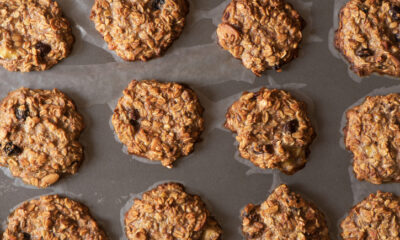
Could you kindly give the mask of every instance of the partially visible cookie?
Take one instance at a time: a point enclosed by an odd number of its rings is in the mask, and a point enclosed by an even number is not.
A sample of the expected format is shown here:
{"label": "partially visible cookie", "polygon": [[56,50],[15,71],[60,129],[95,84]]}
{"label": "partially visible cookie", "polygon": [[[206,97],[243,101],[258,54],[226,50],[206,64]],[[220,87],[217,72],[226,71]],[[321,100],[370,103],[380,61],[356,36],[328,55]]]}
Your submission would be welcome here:
{"label": "partially visible cookie", "polygon": [[283,184],[276,188],[266,200],[259,205],[248,204],[241,212],[242,222],[242,231],[245,239],[250,240],[278,239],[295,240],[329,240],[329,234],[325,218],[322,212],[312,203],[304,200],[300,195],[290,191],[287,186]]}
{"label": "partially visible cookie", "polygon": [[174,161],[181,156],[185,156],[192,152],[194,147],[195,142],[199,140],[200,135],[204,128],[204,121],[202,117],[203,109],[195,92],[189,88],[180,84],[171,82],[164,83],[153,80],[145,80],[139,81],[133,80],[123,92],[123,96],[119,100],[112,117],[112,123],[119,140],[126,146],[129,153],[148,158],[149,160],[161,161],[162,165],[166,167],[171,168]]}
{"label": "partially visible cookie", "polygon": [[36,71],[42,71],[48,69],[69,55],[73,44],[74,40],[69,22],[62,15],[62,13],[56,1],[50,0],[0,0],[0,64],[6,69],[10,71],[19,71],[23,72]]}
{"label": "partially visible cookie", "polygon": [[375,184],[379,184],[387,182],[400,182],[400,171],[399,167],[400,162],[399,158],[400,142],[400,94],[390,94],[385,96],[368,96],[362,104],[352,108],[347,111],[347,124],[344,130],[344,140],[346,147],[354,154],[353,169],[358,180],[365,180]]}
{"label": "partially visible cookie", "polygon": [[134,203],[125,216],[125,228],[126,234],[129,240],[135,240],[139,239],[154,240],[164,239],[177,240],[220,240],[222,231],[219,225],[216,221],[210,214],[205,205],[199,196],[186,193],[183,185],[176,183],[167,183],[159,185],[155,188],[144,193],[141,199],[134,199]]}
{"label": "partially visible cookie", "polygon": [[301,32],[305,26],[305,22],[296,10],[288,3],[284,0],[232,0],[223,13],[222,22],[217,29],[218,42],[220,46],[231,53],[236,58],[240,59],[245,67],[249,69],[259,77],[265,69],[274,69],[279,71],[283,65],[289,62],[298,55],[298,49],[303,37]]}
{"label": "partially visible cookie", "polygon": [[83,240],[103,240],[107,239],[105,233],[91,216],[88,208],[82,204],[67,198],[56,195],[48,195],[32,200],[24,202],[12,212],[8,218],[8,224],[3,236],[3,240],[31,240],[41,239],[45,240],[56,239]]}
{"label": "partially visible cookie", "polygon": [[8,167],[13,175],[20,178],[26,183],[38,187],[44,188],[56,182],[63,174],[72,174],[76,173],[83,159],[83,149],[78,140],[80,135],[84,128],[83,118],[77,111],[75,105],[72,100],[63,93],[57,89],[51,90],[21,88],[11,92],[0,102],[0,166]]}
{"label": "partially visible cookie", "polygon": [[287,92],[282,90],[261,88],[258,92],[247,92],[243,93],[239,100],[233,103],[227,111],[226,118],[225,127],[238,134],[236,139],[239,143],[239,151],[242,157],[251,161],[257,166],[261,168],[276,168],[287,174],[293,174],[297,171],[305,166],[309,152],[309,147],[315,137],[315,133],[306,112],[306,107],[304,103],[299,101],[294,98]]}
{"label": "partially visible cookie", "polygon": [[342,229],[341,237],[345,240],[364,240],[387,239],[394,240],[400,238],[400,199],[392,193],[387,193],[379,191],[375,194],[371,194],[365,199],[352,208],[347,216],[340,225]]}
{"label": "partially visible cookie", "polygon": [[185,0],[95,0],[91,13],[90,19],[94,22],[96,30],[101,34],[108,45],[109,49],[114,50],[116,54],[125,60],[130,61],[140,60],[143,61],[156,57],[161,56],[180,35],[184,27],[186,20],[186,16],[189,10],[188,2]]}
{"label": "partially visible cookie", "polygon": [[366,76],[374,73],[384,74],[399,77],[400,73],[400,2],[397,0],[383,0],[379,1],[373,0],[349,0],[343,7],[340,12],[339,26],[335,35],[335,47],[341,52],[351,65],[351,69],[357,74],[361,76]]}

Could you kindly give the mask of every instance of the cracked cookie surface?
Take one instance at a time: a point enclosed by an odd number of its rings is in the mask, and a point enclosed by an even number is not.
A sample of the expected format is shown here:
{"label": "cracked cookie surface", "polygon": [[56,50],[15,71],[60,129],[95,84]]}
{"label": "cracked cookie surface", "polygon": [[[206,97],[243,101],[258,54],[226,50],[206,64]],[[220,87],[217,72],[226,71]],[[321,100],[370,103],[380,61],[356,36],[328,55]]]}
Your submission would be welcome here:
{"label": "cracked cookie surface", "polygon": [[203,109],[195,92],[189,88],[177,83],[170,82],[164,83],[153,80],[145,80],[139,81],[133,80],[123,92],[123,96],[119,100],[112,117],[112,122],[115,131],[120,141],[126,146],[129,153],[144,157],[156,161],[161,161],[162,165],[166,167],[171,168],[174,161],[181,156],[185,156],[193,151],[195,142],[199,140],[200,135],[204,128],[204,121],[202,117]]}
{"label": "cracked cookie surface", "polygon": [[210,214],[205,205],[199,196],[186,193],[183,185],[176,183],[166,183],[157,186],[153,189],[146,192],[142,195],[142,199],[134,199],[132,206],[125,216],[125,229],[128,239],[133,240],[137,240],[141,239],[152,240],[166,239],[173,240],[220,240],[222,231],[219,225],[216,221]]}
{"label": "cracked cookie surface", "polygon": [[344,240],[364,240],[387,239],[396,240],[400,239],[400,199],[392,193],[387,193],[379,191],[375,194],[371,194],[365,199],[352,208],[346,218],[342,221],[341,225],[342,231],[341,235]]}
{"label": "cracked cookie surface", "polygon": [[74,102],[63,93],[57,89],[51,90],[21,88],[11,92],[0,102],[0,166],[8,167],[13,176],[21,178],[26,183],[37,187],[44,188],[56,182],[63,174],[72,174],[76,173],[83,159],[83,149],[81,145],[78,141],[80,135],[84,128],[83,117],[77,112]]}
{"label": "cracked cookie surface", "polygon": [[286,185],[279,185],[266,200],[259,205],[249,204],[241,211],[242,223],[242,232],[247,240],[277,239],[298,240],[329,240],[329,234],[325,218],[322,212],[311,203],[304,200],[300,195],[290,191]]}
{"label": "cracked cookie surface", "polygon": [[299,14],[290,4],[283,0],[232,0],[223,13],[222,22],[217,29],[218,42],[220,46],[231,53],[236,58],[240,59],[245,67],[249,69],[259,77],[265,69],[273,69],[280,71],[282,66],[290,61],[298,55],[298,49],[303,37],[301,32],[305,25],[305,22]]}
{"label": "cracked cookie surface", "polygon": [[340,12],[339,19],[339,26],[335,35],[335,47],[340,51],[350,64],[353,71],[360,76],[366,76],[375,73],[383,74],[400,77],[400,9],[400,2],[396,0],[384,0],[380,1],[372,0],[349,0],[343,7]]}
{"label": "cracked cookie surface", "polygon": [[106,235],[91,216],[88,208],[82,204],[73,200],[55,195],[50,195],[46,196],[41,196],[40,198],[24,202],[13,211],[8,218],[7,227],[3,236],[3,240],[27,240],[31,239],[54,240],[58,239],[83,240],[103,240],[107,239]]}
{"label": "cracked cookie surface", "polygon": [[400,94],[389,94],[384,96],[368,96],[362,104],[352,108],[347,111],[347,124],[344,130],[344,139],[346,148],[353,153],[353,169],[358,180],[365,180],[375,184],[380,184],[386,182],[400,182],[399,156],[400,142]]}
{"label": "cracked cookie surface", "polygon": [[132,61],[139,60],[144,61],[156,57],[161,56],[180,35],[184,27],[187,14],[189,10],[188,2],[185,0],[96,0],[93,6],[91,14],[91,19],[94,23],[97,30],[101,34],[108,45],[109,49],[114,50],[116,54],[125,60]]}
{"label": "cracked cookie surface", "polygon": [[300,169],[304,167],[306,163],[310,145],[315,137],[315,133],[308,117],[307,117],[305,104],[295,99],[287,92],[282,90],[261,88],[258,92],[244,92],[238,101],[237,99],[227,111],[226,118],[225,127],[238,134],[236,138],[239,144],[239,151],[242,157],[249,160],[257,166],[261,168],[276,168],[287,174],[293,174]]}
{"label": "cracked cookie surface", "polygon": [[69,22],[63,16],[57,2],[50,0],[0,0],[0,64],[6,69],[10,71],[19,71],[23,72],[36,71],[42,71],[48,69],[69,55],[73,44],[74,40]]}

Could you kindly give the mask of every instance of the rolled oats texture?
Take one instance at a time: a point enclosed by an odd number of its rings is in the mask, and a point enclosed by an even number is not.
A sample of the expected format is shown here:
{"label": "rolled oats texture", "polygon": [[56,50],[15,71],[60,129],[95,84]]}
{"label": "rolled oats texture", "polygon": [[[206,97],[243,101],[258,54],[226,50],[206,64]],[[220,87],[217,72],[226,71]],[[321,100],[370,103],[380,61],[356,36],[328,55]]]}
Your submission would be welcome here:
{"label": "rolled oats texture", "polygon": [[192,152],[194,148],[194,144],[199,140],[201,132],[204,130],[203,109],[194,91],[187,87],[177,83],[169,82],[159,82],[155,80],[145,80],[139,81],[133,80],[123,92],[123,96],[119,100],[112,117],[112,123],[115,131],[120,141],[126,146],[129,153],[148,158],[148,159],[161,162],[163,166],[171,168],[174,161],[180,157],[185,156]]}
{"label": "rolled oats texture", "polygon": [[161,56],[180,35],[185,25],[186,20],[186,16],[189,10],[189,6],[187,0],[95,0],[91,13],[90,19],[94,22],[96,30],[101,34],[108,45],[109,49],[114,50],[116,54],[125,60],[130,61],[140,60],[145,61],[155,57]]}
{"label": "rolled oats texture", "polygon": [[0,0],[0,64],[6,69],[10,71],[19,71],[23,72],[36,71],[42,71],[50,68],[69,55],[74,41],[70,25],[66,18],[63,17],[61,10],[56,2],[52,0]]}
{"label": "rolled oats texture", "polygon": [[267,69],[273,69],[280,71],[282,66],[290,61],[298,55],[298,49],[303,37],[302,33],[305,23],[303,19],[295,9],[288,3],[284,0],[232,0],[228,5],[223,14],[221,23],[217,29],[218,42],[221,47],[229,52],[236,58],[240,59],[245,67],[249,69],[258,76]]}
{"label": "rolled oats texture", "polygon": [[129,240],[137,240],[141,239],[152,240],[166,239],[173,240],[220,240],[222,231],[219,225],[216,221],[210,214],[205,205],[199,196],[186,193],[183,185],[171,182],[159,185],[153,189],[144,193],[141,199],[134,199],[132,206],[125,215],[125,228],[126,234]]}
{"label": "rolled oats texture", "polygon": [[84,128],[84,124],[82,116],[78,113],[75,105],[71,99],[63,93],[57,89],[49,90],[21,88],[9,93],[0,103],[0,166],[7,167],[14,176],[22,179],[24,183],[32,185],[37,187],[44,188],[57,182],[61,176],[76,173],[83,159],[83,149],[79,141],[79,137]]}

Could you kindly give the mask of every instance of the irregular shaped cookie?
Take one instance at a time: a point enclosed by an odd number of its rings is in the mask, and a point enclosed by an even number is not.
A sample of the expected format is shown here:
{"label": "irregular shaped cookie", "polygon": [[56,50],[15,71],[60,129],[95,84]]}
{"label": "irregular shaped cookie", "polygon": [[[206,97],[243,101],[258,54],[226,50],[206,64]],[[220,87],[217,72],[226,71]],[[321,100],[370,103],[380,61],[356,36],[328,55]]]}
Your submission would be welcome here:
{"label": "irregular shaped cookie", "polygon": [[106,235],[91,216],[88,208],[80,203],[67,198],[56,195],[50,195],[46,196],[41,196],[40,198],[24,202],[12,212],[8,218],[8,224],[3,236],[3,240],[34,240],[39,239],[46,240],[55,239],[86,240],[90,239],[95,240],[103,240],[107,239]]}
{"label": "irregular shaped cookie", "polygon": [[376,96],[372,97],[368,96],[362,104],[347,111],[347,125],[344,129],[344,139],[346,147],[354,154],[353,169],[358,180],[365,180],[375,184],[380,184],[386,182],[400,182],[400,170],[398,167],[400,163],[399,157],[400,143],[400,94],[391,94],[384,96]]}
{"label": "irregular shaped cookie", "polygon": [[400,238],[400,202],[398,197],[391,193],[387,193],[379,191],[375,194],[371,194],[365,199],[352,208],[346,218],[342,221],[341,225],[342,231],[341,235],[344,240],[364,240],[387,239],[395,240]]}
{"label": "irregular shaped cookie", "polygon": [[297,240],[301,239],[308,240],[329,240],[329,234],[326,222],[323,213],[310,202],[305,201],[300,195],[290,191],[286,185],[279,185],[266,200],[259,205],[248,204],[241,212],[242,222],[242,231],[246,239],[250,240],[275,239]]}
{"label": "irregular shaped cookie", "polygon": [[63,16],[57,2],[50,0],[0,0],[0,64],[6,69],[10,71],[19,71],[23,72],[36,71],[42,71],[48,69],[60,61],[68,56],[71,50],[74,40],[69,22]]}
{"label": "irregular shaped cookie", "polygon": [[140,60],[143,61],[156,57],[161,56],[167,48],[169,48],[173,41],[179,37],[184,27],[189,7],[186,0],[95,0],[90,17],[94,23],[97,30],[101,34],[108,45],[109,49],[114,50],[116,54],[125,60],[130,61]]}
{"label": "irregular shaped cookie", "polygon": [[119,140],[126,145],[129,153],[148,158],[151,160],[161,161],[162,165],[171,168],[174,161],[181,156],[185,156],[192,152],[195,144],[204,128],[204,121],[202,117],[203,109],[194,91],[189,88],[177,83],[163,83],[153,80],[145,80],[139,81],[133,80],[123,92],[123,96],[119,100],[112,117],[112,123]]}
{"label": "irregular shaped cookie", "polygon": [[245,67],[249,69],[259,77],[264,70],[271,68],[280,71],[281,67],[297,56],[300,43],[302,40],[302,31],[305,25],[304,21],[297,11],[288,3],[284,0],[232,0],[225,10],[222,19],[222,23],[218,25],[217,32],[218,42],[220,46],[231,53],[236,58],[240,59]]}
{"label": "irregular shaped cookie", "polygon": [[25,183],[44,188],[56,182],[63,174],[72,174],[76,173],[83,159],[83,149],[81,145],[78,141],[80,135],[84,128],[83,117],[77,112],[74,102],[63,93],[56,89],[52,90],[46,90],[22,88],[11,92],[2,101],[0,105],[0,166],[8,167],[13,175],[22,179]]}
{"label": "irregular shaped cookie", "polygon": [[225,127],[238,134],[236,139],[239,143],[239,151],[242,157],[251,161],[257,166],[261,168],[276,168],[287,174],[293,174],[297,171],[305,166],[309,152],[309,147],[315,137],[315,133],[306,114],[306,107],[304,103],[297,100],[288,93],[282,90],[261,88],[258,92],[245,92],[238,101],[234,102],[227,111],[226,118]]}
{"label": "irregular shaped cookie", "polygon": [[374,73],[385,74],[393,76],[400,76],[400,30],[399,26],[400,22],[400,2],[396,0],[383,0],[379,1],[373,0],[349,0],[340,11],[339,26],[335,35],[335,47],[341,52],[351,65],[351,69],[357,74],[361,76],[365,76]]}
{"label": "irregular shaped cookie", "polygon": [[151,190],[143,194],[142,199],[134,199],[134,203],[125,216],[125,228],[126,234],[129,240],[135,240],[139,239],[154,240],[164,239],[175,240],[220,240],[222,232],[221,228],[215,220],[210,214],[200,197],[196,195],[191,195],[185,192],[183,185],[175,183],[162,184]]}

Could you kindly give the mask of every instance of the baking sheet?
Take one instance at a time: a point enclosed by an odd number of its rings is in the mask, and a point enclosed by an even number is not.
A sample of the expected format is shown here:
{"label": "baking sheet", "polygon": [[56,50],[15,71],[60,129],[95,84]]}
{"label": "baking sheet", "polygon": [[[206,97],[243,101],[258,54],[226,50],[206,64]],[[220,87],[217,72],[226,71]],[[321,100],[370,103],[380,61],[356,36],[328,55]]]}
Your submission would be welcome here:
{"label": "baking sheet", "polygon": [[[64,178],[48,189],[36,189],[28,186],[0,171],[0,221],[4,224],[10,210],[25,200],[46,194],[57,193],[73,198],[87,205],[111,239],[125,239],[121,219],[132,198],[160,182],[175,181],[183,183],[189,192],[200,195],[222,226],[225,239],[234,240],[241,239],[239,212],[246,204],[263,202],[272,189],[281,183],[286,183],[294,190],[316,203],[326,216],[333,240],[338,238],[338,225],[352,205],[378,189],[400,193],[398,184],[375,185],[356,181],[350,167],[351,155],[343,147],[342,130],[344,112],[367,95],[400,91],[400,82],[396,79],[379,76],[360,79],[350,72],[346,64],[332,47],[332,38],[336,23],[338,10],[346,0],[289,0],[307,21],[305,36],[299,58],[284,66],[282,74],[267,70],[262,77],[257,78],[228,53],[216,46],[215,30],[228,0],[191,0],[189,19],[182,35],[167,52],[165,56],[145,63],[121,61],[113,52],[108,50],[104,42],[88,18],[93,0],[57,0],[72,24],[76,41],[72,55],[50,70],[38,73],[12,73],[0,68],[0,98],[4,97],[9,91],[24,86],[32,88],[58,88],[73,98],[84,117],[87,127],[80,139],[85,147],[85,161],[76,175]],[[206,129],[193,154],[179,160],[171,170],[125,154],[122,146],[116,139],[110,125],[112,111],[122,91],[132,79],[152,79],[187,83],[197,92],[205,109]],[[309,115],[318,134],[312,146],[309,161],[305,168],[291,177],[274,170],[261,170],[239,157],[233,134],[222,128],[227,107],[244,91],[256,91],[262,86],[285,89],[307,103]]]}

